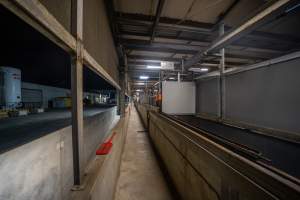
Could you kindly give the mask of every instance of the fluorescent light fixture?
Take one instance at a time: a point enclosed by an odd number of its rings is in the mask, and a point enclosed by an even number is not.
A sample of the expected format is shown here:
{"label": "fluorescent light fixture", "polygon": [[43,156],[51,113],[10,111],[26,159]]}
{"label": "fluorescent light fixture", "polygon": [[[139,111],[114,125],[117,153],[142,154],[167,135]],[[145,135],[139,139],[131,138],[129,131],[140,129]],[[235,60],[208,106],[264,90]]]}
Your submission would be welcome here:
{"label": "fluorescent light fixture", "polygon": [[161,69],[161,66],[152,66],[150,65],[146,67],[149,69]]}
{"label": "fluorescent light fixture", "polygon": [[138,78],[145,80],[149,79],[149,76],[141,76]]}
{"label": "fluorescent light fixture", "polygon": [[170,77],[169,80],[175,80],[175,78],[174,77]]}
{"label": "fluorescent light fixture", "polygon": [[208,68],[200,68],[200,71],[203,72],[207,72],[208,70]]}
{"label": "fluorescent light fixture", "polygon": [[206,68],[190,68],[189,71],[198,72],[206,72],[210,69]]}

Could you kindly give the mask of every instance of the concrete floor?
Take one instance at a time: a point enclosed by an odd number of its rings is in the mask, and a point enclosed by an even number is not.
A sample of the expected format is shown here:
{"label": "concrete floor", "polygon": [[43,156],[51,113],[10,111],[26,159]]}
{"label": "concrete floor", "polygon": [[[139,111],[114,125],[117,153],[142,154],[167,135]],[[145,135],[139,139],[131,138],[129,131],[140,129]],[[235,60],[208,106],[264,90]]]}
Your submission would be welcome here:
{"label": "concrete floor", "polygon": [[135,108],[132,106],[127,135],[126,141],[121,163],[120,170],[120,174],[117,185],[116,191],[115,200],[165,200],[172,199],[168,186],[160,169],[158,163],[146,132],[143,132],[144,128]]}

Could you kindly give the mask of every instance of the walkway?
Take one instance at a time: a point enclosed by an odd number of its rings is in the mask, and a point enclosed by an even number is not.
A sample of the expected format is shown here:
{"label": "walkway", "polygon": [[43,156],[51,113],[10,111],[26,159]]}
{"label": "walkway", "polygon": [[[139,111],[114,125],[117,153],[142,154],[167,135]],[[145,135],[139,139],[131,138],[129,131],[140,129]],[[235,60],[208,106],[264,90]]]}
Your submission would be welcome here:
{"label": "walkway", "polygon": [[172,199],[171,195],[162,173],[158,165],[158,163],[152,148],[149,141],[148,137],[144,131],[144,128],[136,110],[133,106],[132,108],[129,124],[126,141],[121,163],[120,172],[120,176],[117,185],[116,191],[115,200],[167,200]]}

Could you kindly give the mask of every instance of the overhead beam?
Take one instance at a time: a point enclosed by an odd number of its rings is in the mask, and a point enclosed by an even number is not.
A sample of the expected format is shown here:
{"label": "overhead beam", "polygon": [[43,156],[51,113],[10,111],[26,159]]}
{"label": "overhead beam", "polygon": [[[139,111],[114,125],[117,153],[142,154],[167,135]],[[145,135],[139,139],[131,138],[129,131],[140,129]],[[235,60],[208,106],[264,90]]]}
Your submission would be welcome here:
{"label": "overhead beam", "polygon": [[141,46],[155,48],[165,48],[183,50],[193,50],[198,51],[202,49],[203,49],[209,45],[209,43],[202,42],[204,43],[202,44],[180,44],[168,42],[154,42],[150,45],[148,41],[147,40],[137,39],[122,39],[121,42],[125,47],[129,45]]}
{"label": "overhead beam", "polygon": [[185,50],[173,48],[159,47],[153,47],[148,45],[132,44],[126,44],[123,46],[127,49],[134,50],[146,51],[155,52],[175,53],[180,54],[190,54],[192,55],[197,53],[199,51],[193,50]]}
{"label": "overhead beam", "polygon": [[154,40],[155,36],[155,34],[156,30],[159,23],[159,20],[161,16],[162,11],[165,1],[166,0],[159,0],[156,11],[155,19],[153,24],[151,34],[150,43],[151,45]]}
{"label": "overhead beam", "polygon": [[130,55],[129,53],[128,57],[129,61],[130,59],[137,60],[143,60],[148,61],[146,60],[151,61],[149,60],[154,61],[165,61],[176,62],[180,63],[182,59],[178,58],[164,57],[150,56],[134,55]]}
{"label": "overhead beam", "polygon": [[158,74],[159,72],[159,70],[155,70],[143,69],[131,69],[133,68],[127,70],[127,71],[129,74],[134,73],[145,73],[143,72],[147,73],[151,73]]}
{"label": "overhead beam", "polygon": [[[189,43],[187,43],[188,39],[186,38],[182,38],[178,37],[180,38],[173,38],[178,41],[184,40],[183,41],[187,42],[179,44],[173,41],[171,42],[153,42],[150,47],[157,48],[168,48],[184,50],[193,50],[198,51],[203,50],[209,46],[211,44],[212,40],[208,40],[206,39],[202,40],[198,38],[197,39],[191,38],[190,39]],[[256,51],[266,53],[274,53],[275,55],[279,53],[282,53],[290,49],[285,45],[283,49],[281,44],[277,45],[272,42],[269,46],[266,46],[263,42],[261,45],[258,41],[258,43],[249,42],[242,40],[244,41],[239,41],[234,43],[236,44],[229,46],[233,48],[244,48],[244,51],[247,51],[248,47],[250,51]],[[147,39],[130,39],[122,38],[121,43],[125,46],[129,45],[146,46],[150,46]],[[169,39],[168,37],[160,36],[159,38],[165,39],[163,38]],[[296,42],[292,45],[295,46],[299,46]],[[196,42],[196,44],[189,44],[193,42]],[[132,33],[133,35],[137,33]]]}
{"label": "overhead beam", "polygon": [[[1,0],[0,3],[1,4],[8,9],[24,20],[24,21],[32,26],[44,35],[49,39],[54,42],[63,49],[69,52],[75,53],[77,50],[77,41],[76,37],[82,37],[75,34],[74,36],[62,26],[52,14],[48,11],[46,7],[37,0],[17,0],[13,1],[9,0]],[[93,57],[84,49],[84,60],[85,64],[89,66],[99,75],[106,80],[111,84],[118,89],[120,88],[119,86],[105,70],[102,66],[97,63]],[[77,33],[82,32],[81,30]],[[73,29],[75,27],[73,24]]]}
{"label": "overhead beam", "polygon": [[154,62],[140,61],[135,61],[129,60],[128,63],[129,66],[133,65],[144,66],[160,66],[161,64],[161,62],[159,61]]}
{"label": "overhead beam", "polygon": [[[149,61],[168,61],[172,62],[181,63],[182,59],[178,58],[166,57],[146,56],[136,55],[128,55],[128,59],[130,63],[131,61],[129,60],[134,60],[134,61],[138,60]],[[249,62],[233,61],[226,61],[226,65],[236,65],[238,66],[243,65],[248,63]],[[220,61],[216,61],[207,59],[203,59],[203,62],[207,62],[213,64],[218,64],[219,62]],[[234,56],[234,58],[238,57],[239,56],[230,55],[230,54],[226,56]]]}
{"label": "overhead beam", "polygon": [[44,35],[49,39],[54,42],[58,45],[65,50],[69,52],[76,52],[76,39],[65,29],[47,9],[44,5],[43,5],[37,0],[13,0],[15,1],[7,0],[1,0],[0,3],[1,4],[15,14],[32,26]]}
{"label": "overhead beam", "polygon": [[281,14],[283,10],[287,8],[287,6],[294,0],[279,0],[277,1],[248,20],[240,26],[234,29],[228,33],[218,39],[214,42],[205,50],[204,51],[200,51],[190,59],[185,62],[185,68],[188,68],[199,61],[210,52],[218,50],[225,47],[244,36],[252,31],[260,25],[261,25]]}
{"label": "overhead beam", "polygon": [[[249,65],[245,65],[237,68],[228,69],[223,72],[227,75],[245,72],[246,71],[254,70],[259,68],[268,67],[278,63],[285,62],[290,60],[299,59],[300,57],[300,51],[298,51],[276,58],[272,59],[257,63]],[[212,72],[206,74],[197,77],[194,79],[199,80],[214,77],[220,76],[220,72],[218,71],[214,71]]]}
{"label": "overhead beam", "polygon": [[[181,20],[175,19],[171,19],[165,20],[161,17],[159,25],[159,29],[163,30],[167,30],[179,32],[190,32],[195,33],[199,36],[196,38],[190,38],[192,39],[181,37],[177,37],[185,40],[190,40],[197,41],[197,38],[202,35],[207,36],[211,35],[213,31],[215,31],[216,24],[210,24],[194,22],[186,23],[189,21],[185,21],[181,24],[177,23]],[[118,13],[117,22],[122,26],[122,30],[120,30],[120,33],[129,35],[131,34],[149,37],[149,32],[147,31],[151,26],[151,16],[146,15],[142,15],[122,13]],[[293,44],[294,42],[299,43],[300,39],[299,37],[289,35],[274,33],[259,31],[253,31],[246,36],[250,38],[264,40],[266,39],[271,40],[277,43],[279,39],[283,43]],[[136,28],[134,31],[126,30],[126,25],[135,26],[140,26],[138,27],[144,26],[146,31],[142,33],[143,32],[136,32]],[[176,39],[177,36],[173,36],[167,35],[163,36],[161,33],[159,37],[163,37],[172,39]],[[229,31],[233,27],[225,26],[225,31]],[[187,23],[183,28],[182,25]],[[185,28],[187,25],[187,31]]]}
{"label": "overhead beam", "polygon": [[107,81],[117,89],[120,90],[121,88],[119,84],[114,80],[102,66],[89,54],[87,50],[84,50],[83,54],[84,58],[84,64],[90,67],[91,71],[92,70],[97,74]]}
{"label": "overhead beam", "polygon": [[[156,48],[147,46],[133,45],[126,45],[125,48],[128,49],[142,51],[156,52],[167,53],[185,54],[189,55],[193,55],[197,53],[197,51],[193,50],[182,50],[166,48]],[[240,55],[237,55],[230,53],[232,54],[226,54],[227,59],[234,58],[249,60],[260,60],[267,59],[261,56]],[[195,64],[197,64],[196,62]]]}
{"label": "overhead beam", "polygon": [[[208,35],[213,28],[214,24],[210,23],[199,22],[188,20],[186,20],[183,22],[179,19],[170,18],[166,17],[160,17],[159,24],[159,28],[163,28],[173,30],[177,29],[176,30],[180,29],[185,31],[194,32],[207,32]],[[144,26],[149,26],[150,28],[153,24],[153,17],[149,15],[138,14],[134,14],[126,13],[116,12],[116,18],[118,23],[123,24],[136,24]]]}

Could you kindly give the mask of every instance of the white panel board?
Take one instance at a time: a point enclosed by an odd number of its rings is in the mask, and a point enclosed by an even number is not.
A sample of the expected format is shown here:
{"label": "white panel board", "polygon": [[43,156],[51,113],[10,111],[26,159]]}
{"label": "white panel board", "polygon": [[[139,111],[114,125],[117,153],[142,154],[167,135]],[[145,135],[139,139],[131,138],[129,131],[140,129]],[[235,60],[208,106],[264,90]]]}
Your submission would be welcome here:
{"label": "white panel board", "polygon": [[162,84],[162,110],[164,113],[173,114],[194,114],[195,112],[195,83],[193,82],[180,82],[168,81],[164,81]]}

